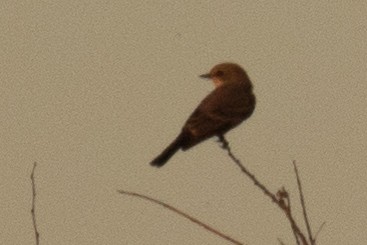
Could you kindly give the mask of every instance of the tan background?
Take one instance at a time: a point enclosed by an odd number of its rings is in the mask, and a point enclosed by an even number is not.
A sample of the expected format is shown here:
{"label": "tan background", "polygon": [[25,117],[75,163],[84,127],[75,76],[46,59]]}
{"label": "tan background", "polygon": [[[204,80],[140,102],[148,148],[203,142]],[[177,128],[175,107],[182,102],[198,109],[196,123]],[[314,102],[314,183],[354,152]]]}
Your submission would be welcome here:
{"label": "tan background", "polygon": [[212,139],[189,151],[175,155],[166,167],[158,170],[150,167],[147,163],[175,137],[184,121],[199,102],[213,88],[210,83],[201,80],[196,76],[207,71],[218,62],[233,61],[244,66],[253,80],[258,101],[255,113],[250,120],[227,135],[233,150],[257,176],[274,191],[284,185],[292,194],[295,212],[300,212],[291,160],[298,160],[312,224],[314,231],[326,220],[326,225],[319,237],[319,244],[365,244],[367,240],[367,150],[367,109],[366,1],[289,1],[181,1],[87,1],[2,1],[0,9],[0,109],[1,115],[0,126],[0,244],[35,244],[30,214],[31,196],[30,174],[34,160],[39,163],[36,170],[37,198],[37,216],[42,244],[229,244],[169,211],[141,200],[117,194],[116,190],[121,188],[157,197],[185,211],[248,244],[278,244],[277,237],[287,244],[294,244],[293,236],[284,215],[244,176]]}

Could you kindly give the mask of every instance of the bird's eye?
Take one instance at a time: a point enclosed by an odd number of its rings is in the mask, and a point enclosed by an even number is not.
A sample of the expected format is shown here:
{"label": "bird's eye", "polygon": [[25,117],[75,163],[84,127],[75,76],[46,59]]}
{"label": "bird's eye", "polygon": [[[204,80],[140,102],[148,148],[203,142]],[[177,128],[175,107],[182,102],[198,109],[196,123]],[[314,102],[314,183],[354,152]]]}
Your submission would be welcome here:
{"label": "bird's eye", "polygon": [[216,76],[223,76],[224,74],[224,72],[220,70],[216,72]]}

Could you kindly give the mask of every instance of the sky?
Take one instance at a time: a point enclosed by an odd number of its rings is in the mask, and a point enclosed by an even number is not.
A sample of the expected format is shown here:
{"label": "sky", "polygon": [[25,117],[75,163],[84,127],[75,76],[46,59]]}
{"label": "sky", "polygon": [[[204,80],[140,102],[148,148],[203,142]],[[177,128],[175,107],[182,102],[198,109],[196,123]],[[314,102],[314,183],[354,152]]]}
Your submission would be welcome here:
{"label": "sky", "polygon": [[197,105],[213,88],[213,84],[198,77],[220,62],[240,63],[252,80],[257,101],[255,112],[247,121],[231,131],[226,136],[234,153],[254,175],[274,193],[284,186],[289,191],[295,217],[304,230],[292,160],[298,164],[311,225],[314,233],[326,222],[317,238],[319,244],[364,244],[367,239],[365,228],[367,224],[367,163],[367,81],[367,21],[365,17],[367,6],[366,1],[201,1],[66,1],[30,1],[5,1],[0,9],[0,114],[0,196],[0,244],[35,244],[31,213],[32,193],[30,175],[35,161],[36,207],[36,216],[41,244],[225,244],[229,243],[161,206],[136,198],[119,194],[117,190],[132,191],[159,199],[187,213],[246,244],[278,244],[278,238],[288,244],[294,244],[293,235],[284,214],[239,170],[213,138],[185,152],[180,151],[161,169],[152,168],[148,163],[177,136],[184,122]]}

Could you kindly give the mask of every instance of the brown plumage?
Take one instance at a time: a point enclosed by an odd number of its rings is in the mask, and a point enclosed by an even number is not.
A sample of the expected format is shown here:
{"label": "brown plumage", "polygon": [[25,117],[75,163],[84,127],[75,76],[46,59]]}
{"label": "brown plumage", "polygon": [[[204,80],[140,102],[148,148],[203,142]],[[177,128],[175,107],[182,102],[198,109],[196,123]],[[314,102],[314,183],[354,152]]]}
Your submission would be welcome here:
{"label": "brown plumage", "polygon": [[151,166],[162,167],[179,149],[186,150],[207,139],[213,136],[221,137],[231,129],[235,127],[248,118],[253,113],[256,102],[253,92],[252,84],[247,74],[239,65],[232,63],[223,63],[214,66],[208,74],[201,75],[202,78],[208,78],[212,80],[216,88],[208,95],[204,99],[190,116],[184,125],[181,132],[173,142],[159,155],[151,162]]}

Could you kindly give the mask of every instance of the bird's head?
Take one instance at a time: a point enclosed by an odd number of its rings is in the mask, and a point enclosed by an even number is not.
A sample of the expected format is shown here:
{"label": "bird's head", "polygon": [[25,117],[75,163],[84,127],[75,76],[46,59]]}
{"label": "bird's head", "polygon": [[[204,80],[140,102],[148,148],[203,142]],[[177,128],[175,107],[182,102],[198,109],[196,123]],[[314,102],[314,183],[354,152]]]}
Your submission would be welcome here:
{"label": "bird's head", "polygon": [[246,73],[242,67],[234,63],[222,63],[215,66],[211,69],[209,73],[201,75],[199,76],[202,78],[212,79],[212,80],[217,88],[218,87],[222,85],[227,83],[238,82],[245,82],[249,81],[249,79]]}

